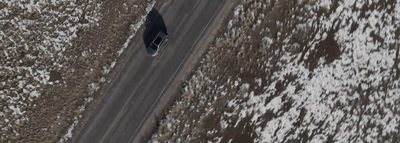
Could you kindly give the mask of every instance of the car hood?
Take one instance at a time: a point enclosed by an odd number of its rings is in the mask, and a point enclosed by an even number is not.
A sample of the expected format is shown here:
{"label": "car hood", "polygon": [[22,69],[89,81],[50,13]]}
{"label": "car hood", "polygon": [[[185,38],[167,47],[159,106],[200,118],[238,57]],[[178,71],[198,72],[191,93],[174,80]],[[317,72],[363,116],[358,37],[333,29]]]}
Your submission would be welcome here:
{"label": "car hood", "polygon": [[156,50],[153,49],[149,47],[147,49],[147,53],[150,55],[154,56],[156,54]]}

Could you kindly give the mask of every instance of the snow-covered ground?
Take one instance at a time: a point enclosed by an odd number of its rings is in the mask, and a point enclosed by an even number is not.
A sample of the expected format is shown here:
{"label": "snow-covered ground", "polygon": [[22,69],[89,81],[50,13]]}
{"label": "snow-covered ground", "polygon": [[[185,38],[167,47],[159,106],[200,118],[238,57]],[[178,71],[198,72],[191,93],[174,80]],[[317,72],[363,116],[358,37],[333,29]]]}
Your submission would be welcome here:
{"label": "snow-covered ground", "polygon": [[98,0],[90,1],[56,0],[47,1],[41,0],[0,0],[0,118],[0,142],[63,142],[69,138],[74,127],[82,116],[80,115],[88,104],[95,98],[95,91],[99,89],[101,83],[106,81],[105,75],[114,67],[116,61],[128,44],[124,44],[129,35],[134,35],[143,22],[143,17],[149,4],[152,6],[150,0],[133,0],[128,3],[118,2],[106,2]]}
{"label": "snow-covered ground", "polygon": [[[0,2],[0,19],[1,26],[0,37],[1,43],[0,50],[1,62],[0,66],[1,84],[0,92],[1,112],[0,110],[1,118],[0,124],[1,130],[0,136],[2,142],[15,142],[27,135],[25,126],[32,120],[29,114],[30,110],[36,110],[38,105],[36,101],[41,99],[43,92],[53,85],[65,85],[66,83],[62,78],[59,71],[73,71],[67,61],[73,58],[65,54],[66,49],[72,47],[72,40],[77,37],[77,31],[83,29],[98,25],[97,23],[101,17],[98,11],[101,3],[92,2],[86,4],[82,4],[72,1],[30,1],[26,0],[18,1],[9,1],[5,0]],[[45,126],[41,130],[48,130]]]}
{"label": "snow-covered ground", "polygon": [[400,3],[395,1],[361,1],[353,0],[331,1],[302,1],[244,0],[235,9],[224,33],[210,48],[208,53],[201,62],[200,66],[185,84],[180,96],[160,123],[158,130],[152,137],[152,141],[195,142],[302,142],[399,142],[400,134],[400,111],[399,64]]}

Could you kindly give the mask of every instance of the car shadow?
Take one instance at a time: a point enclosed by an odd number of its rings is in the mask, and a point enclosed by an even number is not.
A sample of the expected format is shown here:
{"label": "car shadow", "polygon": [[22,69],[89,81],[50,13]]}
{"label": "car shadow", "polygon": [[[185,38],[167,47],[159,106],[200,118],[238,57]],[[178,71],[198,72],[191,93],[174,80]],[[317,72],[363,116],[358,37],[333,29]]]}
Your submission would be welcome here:
{"label": "car shadow", "polygon": [[162,32],[167,33],[167,29],[163,19],[162,17],[157,10],[153,8],[148,14],[145,21],[145,30],[143,36],[143,42],[147,48],[156,37],[158,33],[162,31]]}

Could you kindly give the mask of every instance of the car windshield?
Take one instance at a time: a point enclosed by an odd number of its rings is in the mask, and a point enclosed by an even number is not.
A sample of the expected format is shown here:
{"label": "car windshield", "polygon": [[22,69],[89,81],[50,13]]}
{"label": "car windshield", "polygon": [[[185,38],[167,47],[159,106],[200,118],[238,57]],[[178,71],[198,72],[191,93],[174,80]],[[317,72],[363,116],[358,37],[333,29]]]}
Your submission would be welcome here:
{"label": "car windshield", "polygon": [[159,47],[154,44],[152,44],[151,47],[152,49],[157,50],[158,48]]}
{"label": "car windshield", "polygon": [[158,36],[154,42],[155,44],[159,45],[160,44],[162,40],[161,37]]}

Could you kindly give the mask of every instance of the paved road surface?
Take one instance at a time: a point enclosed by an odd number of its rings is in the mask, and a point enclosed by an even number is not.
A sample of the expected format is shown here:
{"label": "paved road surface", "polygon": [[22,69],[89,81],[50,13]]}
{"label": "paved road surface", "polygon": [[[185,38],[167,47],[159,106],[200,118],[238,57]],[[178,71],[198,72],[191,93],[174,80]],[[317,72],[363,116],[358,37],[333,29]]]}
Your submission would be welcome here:
{"label": "paved road surface", "polygon": [[146,50],[143,42],[142,35],[138,35],[133,39],[134,44],[130,47],[135,49],[130,59],[128,59],[122,70],[111,83],[110,88],[92,115],[84,125],[82,129],[77,136],[73,138],[72,142],[85,143],[99,143],[103,142],[112,143],[122,143],[133,142],[134,138],[138,136],[138,132],[155,106],[159,101],[160,97],[173,79],[180,76],[177,74],[192,52],[201,37],[210,36],[204,34],[210,23],[221,8],[225,4],[226,0],[169,0],[164,4],[159,4],[155,7],[164,20],[169,36],[169,40],[164,44],[163,49],[157,57],[152,57],[146,54]]}

